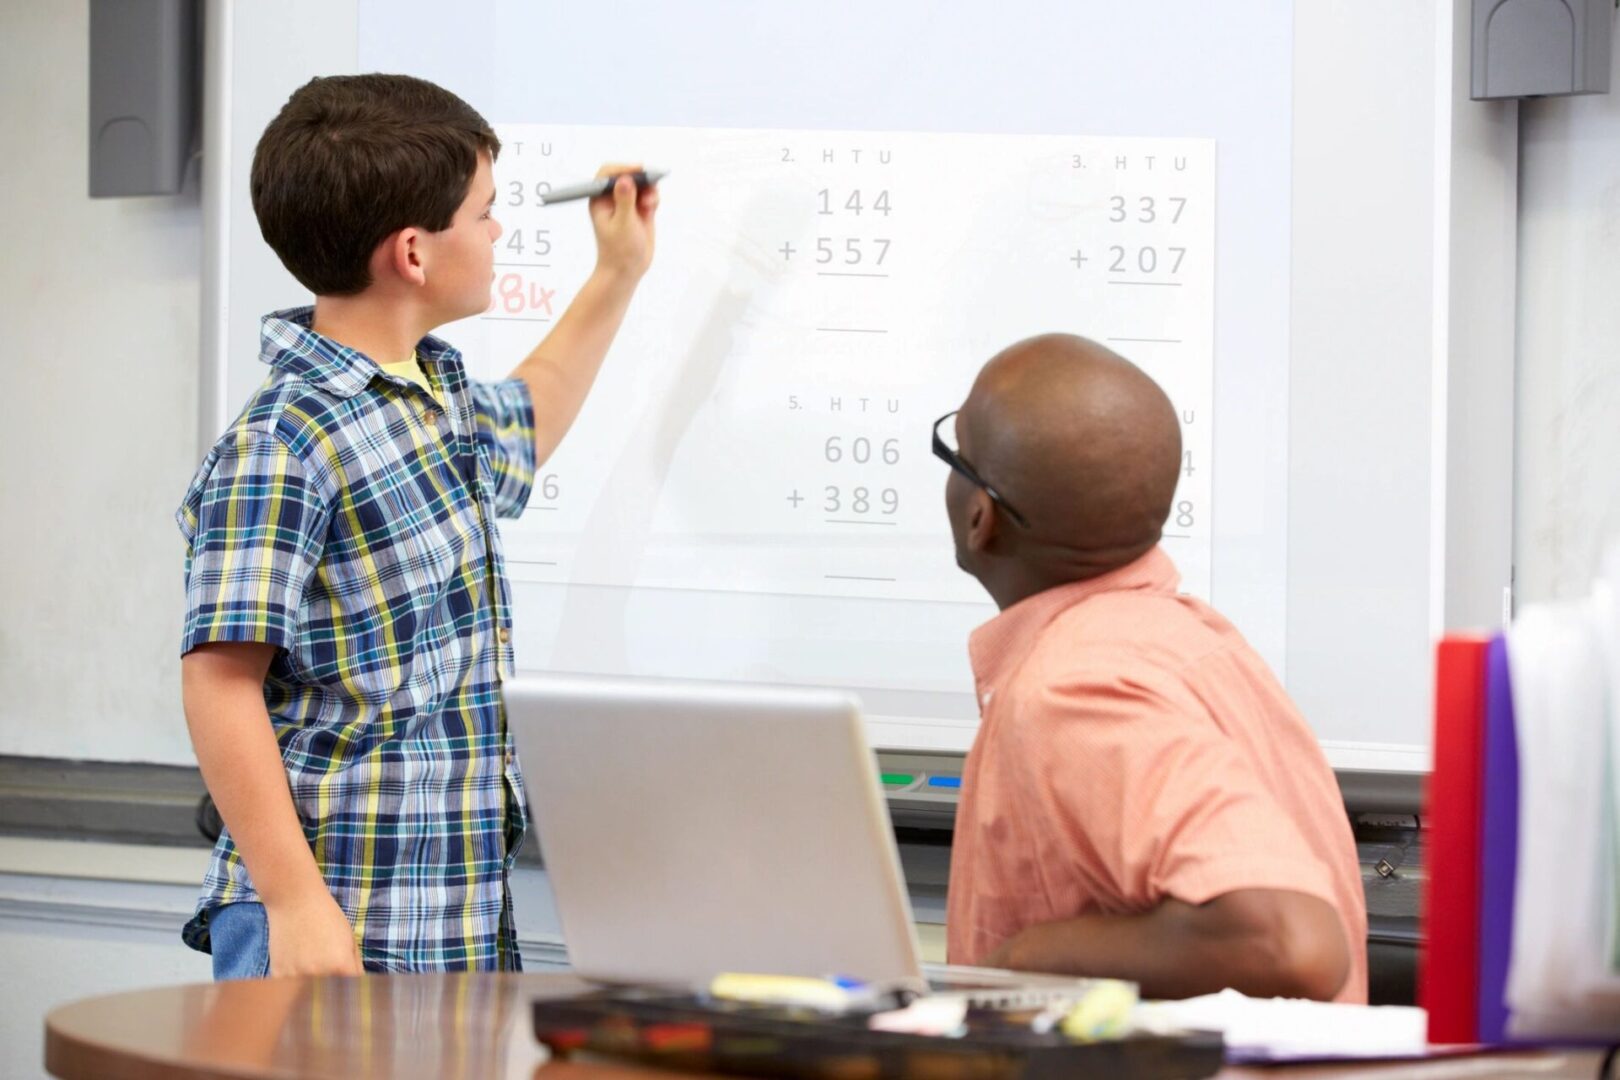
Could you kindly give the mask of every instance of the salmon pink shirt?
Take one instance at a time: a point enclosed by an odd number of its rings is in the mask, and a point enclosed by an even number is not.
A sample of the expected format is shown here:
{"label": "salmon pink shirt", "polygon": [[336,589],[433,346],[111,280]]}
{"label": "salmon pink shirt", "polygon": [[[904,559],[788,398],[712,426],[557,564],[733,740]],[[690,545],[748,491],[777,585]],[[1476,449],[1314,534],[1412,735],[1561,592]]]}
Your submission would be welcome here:
{"label": "salmon pink shirt", "polygon": [[952,963],[976,964],[1024,927],[1089,914],[1116,915],[1148,911],[1168,897],[1197,905],[1238,889],[1280,889],[1317,896],[1335,907],[1344,929],[1352,970],[1336,1001],[1365,1003],[1367,995],[1365,898],[1352,833],[1336,781],[1317,740],[1267,666],[1233,626],[1200,600],[1178,593],[1179,575],[1168,556],[1156,548],[1135,562],[1097,578],[1049,589],[1003,611],[975,632],[969,645],[983,721],[965,766],[954,837],[947,917],[948,954]]}

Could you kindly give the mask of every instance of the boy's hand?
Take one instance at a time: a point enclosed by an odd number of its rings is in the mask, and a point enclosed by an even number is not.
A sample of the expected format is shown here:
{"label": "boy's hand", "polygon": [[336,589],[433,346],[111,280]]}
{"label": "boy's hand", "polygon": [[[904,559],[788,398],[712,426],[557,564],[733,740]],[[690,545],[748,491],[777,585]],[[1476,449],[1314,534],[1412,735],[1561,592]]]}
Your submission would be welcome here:
{"label": "boy's hand", "polygon": [[353,929],[341,908],[330,894],[323,889],[319,893],[277,905],[266,904],[269,938],[270,976],[295,975],[364,975],[364,970]]}
{"label": "boy's hand", "polygon": [[[621,175],[613,190],[607,194],[591,199],[589,207],[598,247],[598,268],[633,282],[639,281],[650,265],[654,250],[654,217],[659,201],[657,186],[651,185],[639,191],[633,179]],[[601,177],[638,171],[641,165],[609,164],[600,168],[596,176]]]}

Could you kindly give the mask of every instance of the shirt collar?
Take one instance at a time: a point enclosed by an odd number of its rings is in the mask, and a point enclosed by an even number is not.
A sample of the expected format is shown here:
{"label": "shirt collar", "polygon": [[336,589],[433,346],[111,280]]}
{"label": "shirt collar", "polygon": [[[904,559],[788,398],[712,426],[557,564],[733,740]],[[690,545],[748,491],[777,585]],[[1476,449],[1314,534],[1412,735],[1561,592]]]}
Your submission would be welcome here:
{"label": "shirt collar", "polygon": [[973,632],[968,646],[982,704],[988,690],[997,686],[1024,658],[1046,627],[1062,612],[1097,595],[1122,591],[1175,592],[1181,579],[1170,557],[1157,545],[1137,560],[1097,577],[1057,586],[1029,597],[1000,612]]}
{"label": "shirt collar", "polygon": [[[273,312],[262,319],[260,360],[274,368],[299,377],[340,398],[349,398],[359,393],[381,369],[370,357],[311,330],[315,308],[306,306]],[[462,379],[459,351],[440,339],[429,335],[422,338],[416,347],[419,361],[436,375],[448,392],[460,390]]]}

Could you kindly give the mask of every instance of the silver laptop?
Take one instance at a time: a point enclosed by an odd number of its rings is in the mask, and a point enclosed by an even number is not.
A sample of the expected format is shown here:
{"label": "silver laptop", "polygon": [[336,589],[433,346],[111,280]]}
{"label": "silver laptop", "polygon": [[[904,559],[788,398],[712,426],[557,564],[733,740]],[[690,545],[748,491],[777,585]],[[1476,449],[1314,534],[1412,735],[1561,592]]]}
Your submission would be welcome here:
{"label": "silver laptop", "polygon": [[921,977],[917,940],[873,755],[866,746],[858,701],[845,693],[651,681],[550,676],[512,680],[505,685],[507,713],[524,769],[530,808],[574,969],[583,976],[609,980],[695,982],[725,971],[852,976],[873,981]]}
{"label": "silver laptop", "polygon": [[548,675],[510,680],[505,687],[508,720],[522,760],[529,803],[573,967],[582,976],[608,981],[701,983],[724,971],[854,977],[960,991],[979,1001],[1034,1002],[1073,994],[1077,979],[923,964],[874,755],[867,745],[858,700],[841,692]]}

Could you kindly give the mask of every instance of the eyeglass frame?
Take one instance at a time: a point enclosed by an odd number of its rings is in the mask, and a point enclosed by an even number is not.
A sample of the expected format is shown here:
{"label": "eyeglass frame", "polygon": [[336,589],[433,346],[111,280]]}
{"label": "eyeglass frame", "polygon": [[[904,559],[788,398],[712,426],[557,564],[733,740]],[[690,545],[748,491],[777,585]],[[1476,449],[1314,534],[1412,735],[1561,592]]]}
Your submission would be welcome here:
{"label": "eyeglass frame", "polygon": [[953,470],[984,491],[996,506],[1002,510],[1017,524],[1026,530],[1030,528],[1028,520],[974,470],[960,455],[946,444],[940,434],[941,425],[959,413],[960,409],[954,409],[935,421],[932,434],[932,452]]}

